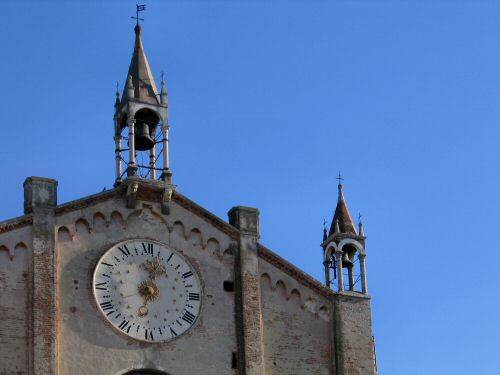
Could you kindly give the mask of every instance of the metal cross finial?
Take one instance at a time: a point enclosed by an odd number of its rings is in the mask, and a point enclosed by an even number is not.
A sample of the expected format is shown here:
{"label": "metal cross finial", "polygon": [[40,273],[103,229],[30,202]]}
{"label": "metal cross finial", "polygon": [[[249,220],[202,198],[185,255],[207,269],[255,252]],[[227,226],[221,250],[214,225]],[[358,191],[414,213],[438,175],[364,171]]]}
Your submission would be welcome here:
{"label": "metal cross finial", "polygon": [[358,216],[358,222],[361,222],[362,216],[362,215],[359,211]]}
{"label": "metal cross finial", "polygon": [[337,178],[335,178],[339,181],[339,185],[341,185],[343,180],[345,179],[342,177],[340,170]]}
{"label": "metal cross finial", "polygon": [[139,26],[139,21],[144,21],[144,19],[139,17],[139,13],[142,11],[145,11],[146,7],[146,5],[142,5],[136,4],[136,14],[135,18],[133,15],[131,18],[136,20],[136,25]]}

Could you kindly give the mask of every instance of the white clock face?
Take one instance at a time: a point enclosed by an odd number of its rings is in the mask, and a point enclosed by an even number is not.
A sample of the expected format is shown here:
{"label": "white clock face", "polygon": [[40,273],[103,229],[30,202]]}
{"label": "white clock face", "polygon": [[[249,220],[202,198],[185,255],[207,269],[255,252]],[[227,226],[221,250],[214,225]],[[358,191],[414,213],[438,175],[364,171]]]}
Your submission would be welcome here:
{"label": "white clock face", "polygon": [[162,342],[172,340],[192,327],[200,312],[202,295],[199,280],[195,272],[182,256],[165,245],[152,241],[139,239],[124,242],[114,246],[101,257],[95,269],[93,279],[93,288],[95,299],[100,310],[111,324],[126,335],[138,340],[150,342]]}

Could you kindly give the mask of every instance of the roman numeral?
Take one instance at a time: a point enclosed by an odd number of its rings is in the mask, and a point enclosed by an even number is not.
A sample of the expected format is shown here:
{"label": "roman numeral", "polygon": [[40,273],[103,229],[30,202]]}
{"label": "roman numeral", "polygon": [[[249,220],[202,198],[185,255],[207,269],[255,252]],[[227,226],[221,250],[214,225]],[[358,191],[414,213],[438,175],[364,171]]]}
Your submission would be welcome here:
{"label": "roman numeral", "polygon": [[182,318],[185,321],[189,324],[191,325],[194,321],[196,317],[196,316],[191,313],[188,311],[187,310]]}
{"label": "roman numeral", "polygon": [[[125,330],[129,324],[129,321],[128,321],[124,319],[120,324],[118,327],[123,331],[125,331]],[[130,326],[129,325],[127,332],[130,330]]]}
{"label": "roman numeral", "polygon": [[183,274],[182,275],[184,279],[185,279],[193,275],[193,272],[189,271]]}
{"label": "roman numeral", "polygon": [[107,289],[108,288],[103,286],[107,284],[107,282],[103,282],[99,283],[96,283],[95,285],[95,289],[101,290],[105,290],[106,291]]}
{"label": "roman numeral", "polygon": [[130,256],[130,252],[126,245],[123,245],[121,248],[119,245],[118,250],[126,257]]}
{"label": "roman numeral", "polygon": [[170,331],[173,337],[176,337],[178,334],[171,328],[170,327]]}
{"label": "roman numeral", "polygon": [[173,256],[175,254],[171,253],[167,260],[167,262],[169,262]]}
{"label": "roman numeral", "polygon": [[110,278],[110,275],[104,274],[101,275],[105,277],[107,278]]}
{"label": "roman numeral", "polygon": [[190,301],[200,301],[200,294],[198,293],[189,293],[188,297]]}
{"label": "roman numeral", "polygon": [[153,255],[153,244],[151,243],[146,243],[148,244],[142,243],[142,245],[144,252],[150,255]]}
{"label": "roman numeral", "polygon": [[154,341],[153,333],[147,329],[145,329],[145,340],[149,340]]}
{"label": "roman numeral", "polygon": [[100,263],[110,267],[113,267],[113,265],[105,262],[102,262]]}
{"label": "roman numeral", "polygon": [[108,302],[104,302],[100,304],[101,307],[103,311],[106,311],[114,308],[113,303],[112,305],[112,301],[106,301]]}

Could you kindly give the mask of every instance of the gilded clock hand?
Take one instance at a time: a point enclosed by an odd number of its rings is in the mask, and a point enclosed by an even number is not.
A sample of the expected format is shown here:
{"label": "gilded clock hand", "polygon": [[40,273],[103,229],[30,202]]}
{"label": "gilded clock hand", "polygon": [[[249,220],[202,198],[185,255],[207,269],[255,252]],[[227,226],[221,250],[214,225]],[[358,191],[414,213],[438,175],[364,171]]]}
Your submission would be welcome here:
{"label": "gilded clock hand", "polygon": [[149,274],[151,280],[155,278],[157,276],[166,275],[166,271],[165,267],[161,262],[159,255],[152,260],[147,260],[139,266],[142,268],[146,270]]}

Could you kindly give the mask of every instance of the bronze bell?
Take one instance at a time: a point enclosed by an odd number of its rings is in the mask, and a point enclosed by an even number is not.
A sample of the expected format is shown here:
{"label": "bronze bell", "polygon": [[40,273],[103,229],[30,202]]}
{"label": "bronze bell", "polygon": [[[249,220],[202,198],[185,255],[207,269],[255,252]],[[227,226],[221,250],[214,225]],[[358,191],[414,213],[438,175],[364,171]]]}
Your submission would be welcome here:
{"label": "bronze bell", "polygon": [[136,127],[135,138],[135,149],[141,151],[149,150],[152,149],[155,143],[153,139],[151,138],[149,130],[149,125],[144,122],[139,122]]}
{"label": "bronze bell", "polygon": [[352,261],[347,253],[348,252],[344,252],[342,256],[342,267],[345,268],[349,268],[353,266],[353,262]]}

